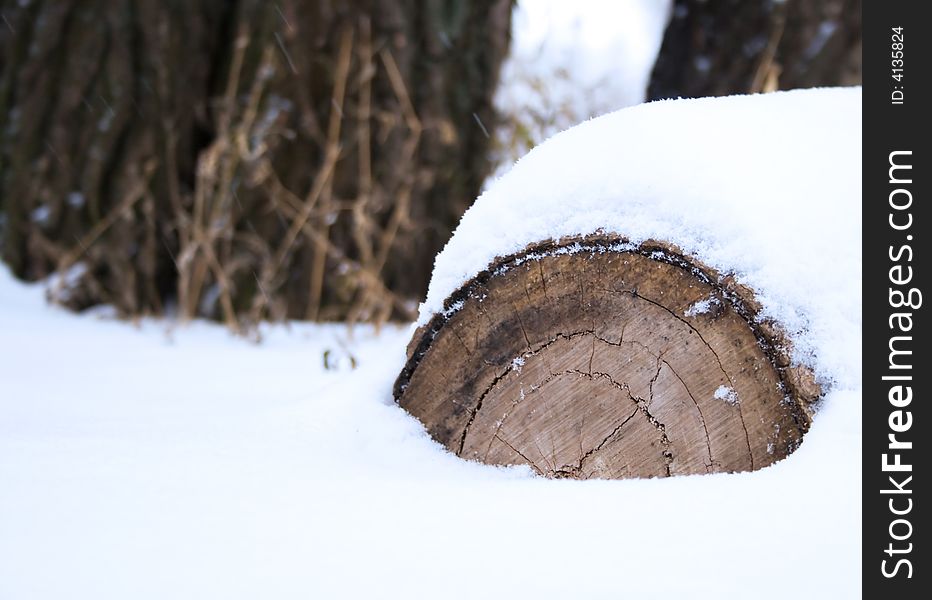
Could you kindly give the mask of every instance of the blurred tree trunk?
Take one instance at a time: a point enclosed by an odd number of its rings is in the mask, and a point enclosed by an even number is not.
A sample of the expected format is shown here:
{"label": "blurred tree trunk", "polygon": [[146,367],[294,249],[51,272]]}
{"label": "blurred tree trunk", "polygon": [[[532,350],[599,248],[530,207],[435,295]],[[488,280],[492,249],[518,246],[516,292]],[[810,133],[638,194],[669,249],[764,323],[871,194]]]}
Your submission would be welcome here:
{"label": "blurred tree trunk", "polygon": [[674,0],[672,16],[653,72],[648,91],[648,99],[712,96],[820,86],[853,85],[861,83],[861,0]]}
{"label": "blurred tree trunk", "polygon": [[242,0],[227,2],[164,0],[3,0],[0,27],[0,212],[4,259],[18,276],[31,279],[62,273],[52,290],[57,299],[79,309],[106,301],[125,314],[161,313],[176,306],[180,315],[222,317],[235,326],[265,318],[380,320],[390,315],[408,317],[425,290],[434,259],[489,170],[487,133],[495,123],[492,96],[509,40],[511,0]]}

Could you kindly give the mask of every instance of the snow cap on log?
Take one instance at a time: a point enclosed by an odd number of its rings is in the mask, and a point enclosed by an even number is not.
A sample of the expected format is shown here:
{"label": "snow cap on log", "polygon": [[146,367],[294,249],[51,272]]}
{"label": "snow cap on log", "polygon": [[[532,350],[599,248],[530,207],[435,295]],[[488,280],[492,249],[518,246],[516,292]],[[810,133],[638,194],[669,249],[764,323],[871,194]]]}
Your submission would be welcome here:
{"label": "snow cap on log", "polygon": [[[826,310],[860,311],[813,260],[861,261],[838,251],[838,240],[858,239],[860,191],[860,89],[834,89],[727,98],[659,102],[631,108],[576,126],[536,148],[477,200],[438,259],[406,365],[395,387],[396,400],[425,423],[432,436],[462,457],[498,464],[527,464],[546,476],[576,478],[646,476],[757,469],[792,453],[810,424],[809,403],[820,394],[818,384],[849,376],[839,368],[847,362],[821,356],[841,334],[833,331]],[[823,235],[830,224],[836,235]]]}

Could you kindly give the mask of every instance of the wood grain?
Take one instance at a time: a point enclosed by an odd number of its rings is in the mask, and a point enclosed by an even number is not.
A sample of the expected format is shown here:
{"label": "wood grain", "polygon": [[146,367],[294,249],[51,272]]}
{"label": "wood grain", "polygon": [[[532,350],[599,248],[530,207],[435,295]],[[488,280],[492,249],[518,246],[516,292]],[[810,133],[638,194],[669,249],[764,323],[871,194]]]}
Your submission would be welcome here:
{"label": "wood grain", "polygon": [[409,347],[408,360],[394,387],[397,402],[424,423],[431,436],[460,457],[495,465],[526,464],[543,476],[581,479],[643,477],[756,470],[784,458],[798,447],[810,423],[809,406],[821,393],[808,369],[790,366],[787,340],[775,324],[758,320],[759,307],[750,291],[663,243],[629,244],[617,236],[602,235],[558,242],[547,241],[497,261],[448,298],[445,311],[416,332]]}

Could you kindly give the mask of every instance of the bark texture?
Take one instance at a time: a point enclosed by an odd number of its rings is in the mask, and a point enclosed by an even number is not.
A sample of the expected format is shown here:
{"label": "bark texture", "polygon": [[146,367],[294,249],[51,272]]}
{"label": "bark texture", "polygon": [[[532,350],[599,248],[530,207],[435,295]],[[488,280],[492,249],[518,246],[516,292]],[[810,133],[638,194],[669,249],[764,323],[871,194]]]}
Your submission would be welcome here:
{"label": "bark texture", "polygon": [[756,470],[783,459],[798,447],[809,424],[809,407],[821,394],[809,371],[790,366],[786,340],[773,324],[757,320],[758,307],[751,292],[664,244],[648,242],[637,247],[612,237],[599,236],[557,244],[546,242],[496,262],[448,299],[447,310],[413,335],[407,364],[395,384],[395,400],[424,423],[432,437],[459,456],[495,465],[526,464],[545,477],[592,478],[662,477],[673,475]]}
{"label": "bark texture", "polygon": [[859,85],[861,81],[861,0],[675,0],[671,20],[666,32],[648,89],[648,99],[713,96],[821,86]]}
{"label": "bark texture", "polygon": [[141,0],[3,1],[0,28],[0,191],[4,259],[18,276],[33,280],[59,270],[64,275],[54,291],[57,299],[77,309],[106,301],[126,314],[159,313],[174,305],[183,316],[220,316],[235,325],[264,318],[365,319],[408,316],[426,287],[434,255],[477,192],[489,168],[485,128],[493,127],[492,95],[509,39],[511,0],[350,0],[195,2]]}

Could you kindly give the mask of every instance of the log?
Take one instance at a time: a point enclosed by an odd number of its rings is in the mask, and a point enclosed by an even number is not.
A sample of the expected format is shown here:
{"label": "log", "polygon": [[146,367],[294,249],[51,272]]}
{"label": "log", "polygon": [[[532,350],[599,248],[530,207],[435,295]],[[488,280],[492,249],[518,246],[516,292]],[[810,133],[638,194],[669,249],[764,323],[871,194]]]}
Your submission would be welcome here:
{"label": "log", "polygon": [[575,479],[649,477],[757,470],[784,458],[798,448],[810,424],[812,405],[822,394],[810,370],[790,363],[788,337],[773,323],[761,319],[752,291],[665,243],[653,241],[633,245],[620,236],[596,235],[534,244],[518,254],[500,258],[446,299],[445,309],[416,331],[409,346],[407,363],[395,382],[394,396],[398,404],[420,420],[435,440],[460,457],[493,465],[528,465],[543,477]]}

